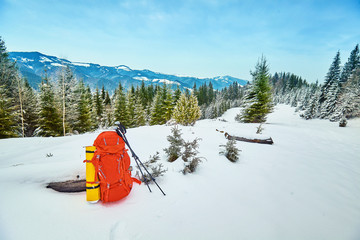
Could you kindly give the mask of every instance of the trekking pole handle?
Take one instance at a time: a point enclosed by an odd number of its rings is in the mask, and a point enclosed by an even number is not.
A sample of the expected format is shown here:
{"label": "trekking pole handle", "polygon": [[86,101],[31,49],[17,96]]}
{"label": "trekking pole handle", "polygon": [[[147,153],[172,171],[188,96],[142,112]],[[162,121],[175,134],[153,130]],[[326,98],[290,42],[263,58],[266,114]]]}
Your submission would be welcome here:
{"label": "trekking pole handle", "polygon": [[125,132],[127,132],[125,127],[121,122],[118,121],[114,123],[117,125],[117,128],[123,135],[127,133]]}

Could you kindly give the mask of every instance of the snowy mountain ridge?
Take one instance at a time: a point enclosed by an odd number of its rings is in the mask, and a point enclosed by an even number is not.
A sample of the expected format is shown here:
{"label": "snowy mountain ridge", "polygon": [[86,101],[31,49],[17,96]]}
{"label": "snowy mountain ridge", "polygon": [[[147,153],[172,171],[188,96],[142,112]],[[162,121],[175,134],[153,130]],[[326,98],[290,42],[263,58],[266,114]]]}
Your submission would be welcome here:
{"label": "snowy mountain ridge", "polygon": [[98,64],[78,62],[72,62],[68,60],[43,54],[38,52],[9,52],[10,57],[17,65],[22,75],[28,79],[31,86],[37,89],[44,74],[44,69],[51,78],[55,79],[61,68],[68,66],[72,69],[77,78],[81,79],[93,89],[97,87],[100,88],[104,85],[105,89],[112,91],[117,88],[120,82],[126,88],[132,87],[130,85],[138,86],[144,81],[145,85],[156,84],[161,84],[165,83],[171,85],[173,89],[178,86],[182,89],[191,89],[195,83],[198,86],[211,82],[214,89],[221,89],[230,85],[234,82],[237,82],[241,85],[246,85],[248,81],[228,76],[222,76],[210,78],[200,78],[184,76],[179,76],[154,72],[150,70],[134,70],[125,65],[112,66],[102,66]]}

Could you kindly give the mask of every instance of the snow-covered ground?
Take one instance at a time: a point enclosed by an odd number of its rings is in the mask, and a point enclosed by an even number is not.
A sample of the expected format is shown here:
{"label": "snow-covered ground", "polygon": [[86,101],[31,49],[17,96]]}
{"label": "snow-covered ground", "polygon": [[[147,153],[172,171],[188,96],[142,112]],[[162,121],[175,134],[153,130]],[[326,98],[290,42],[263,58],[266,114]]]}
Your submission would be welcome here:
{"label": "snow-covered ground", "polygon": [[[181,127],[184,139],[192,140],[196,137],[200,138],[199,156],[204,158],[196,173],[185,175],[179,172],[183,165],[181,158],[173,163],[167,163],[163,149],[169,145],[165,137],[170,134],[171,126],[151,126],[129,129],[127,136],[134,150],[143,162],[159,151],[168,173],[156,180],[168,196],[163,196],[155,185],[151,185],[153,192],[149,192],[145,185],[135,185],[130,195],[119,202],[108,204],[90,204],[86,202],[85,192],[72,194],[59,193],[45,187],[47,182],[75,179],[76,175],[85,176],[85,164],[81,163],[85,156],[83,146],[91,145],[99,132],[69,137],[49,138],[0,139],[0,240],[46,239],[98,239],[239,239],[332,240],[360,240],[360,119],[351,120],[346,128],[339,128],[337,124],[324,120],[302,120],[289,106],[279,105],[269,117],[262,135],[255,135],[258,124],[240,124],[233,120],[239,109],[231,109],[221,118],[228,121],[212,120],[198,121],[194,127]],[[272,137],[275,145],[237,142],[238,148],[242,150],[239,161],[235,165],[219,154],[219,144],[226,144],[226,138],[215,129],[224,130],[233,135],[242,136]],[[53,157],[45,157],[51,153]]]}

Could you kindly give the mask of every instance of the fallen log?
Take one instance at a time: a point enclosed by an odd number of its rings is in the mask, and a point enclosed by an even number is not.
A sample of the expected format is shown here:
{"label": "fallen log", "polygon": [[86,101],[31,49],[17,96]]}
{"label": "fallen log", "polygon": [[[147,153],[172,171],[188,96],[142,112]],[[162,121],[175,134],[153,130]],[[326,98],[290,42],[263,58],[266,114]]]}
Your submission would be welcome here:
{"label": "fallen log", "polygon": [[47,185],[46,188],[50,188],[56,191],[61,192],[69,192],[67,193],[76,192],[81,192],[86,190],[86,181],[85,179],[83,180],[71,180],[60,182],[52,182]]}
{"label": "fallen log", "polygon": [[273,141],[271,137],[267,139],[250,139],[242,137],[233,136],[229,135],[226,131],[225,134],[224,133],[226,139],[233,140],[248,142],[264,144],[273,144]]}

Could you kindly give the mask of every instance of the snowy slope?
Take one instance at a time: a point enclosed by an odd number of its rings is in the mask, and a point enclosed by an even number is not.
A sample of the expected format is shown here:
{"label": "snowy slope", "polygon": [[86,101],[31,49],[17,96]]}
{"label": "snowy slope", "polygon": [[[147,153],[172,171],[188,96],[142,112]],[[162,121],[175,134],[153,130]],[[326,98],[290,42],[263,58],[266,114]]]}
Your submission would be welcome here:
{"label": "snowy slope", "polygon": [[[181,127],[184,139],[193,140],[196,136],[201,138],[199,155],[205,158],[196,173],[184,176],[178,171],[183,167],[180,159],[174,163],[167,163],[162,149],[169,146],[165,136],[170,135],[170,126],[142,127],[128,130],[127,136],[133,148],[143,162],[159,150],[168,172],[157,181],[166,193],[165,197],[152,185],[153,192],[149,193],[145,185],[135,185],[130,195],[122,201],[110,204],[87,204],[84,193],[68,194],[60,193],[45,188],[47,181],[74,179],[76,175],[85,176],[85,165],[81,162],[85,157],[83,146],[91,145],[99,132],[70,137],[10,139],[0,140],[0,186],[1,190],[0,205],[0,239],[18,240],[25,239],[182,239],[324,239],[360,239],[360,150],[359,145],[360,119],[349,121],[347,128],[340,128],[334,123],[324,120],[314,120],[306,121],[298,117],[290,107],[281,105],[269,117],[262,137],[271,136],[276,144],[270,145],[238,142],[237,146],[242,150],[239,162],[234,164],[218,154],[220,144],[226,144],[225,136],[214,129],[224,130],[237,136],[255,136],[257,124],[240,124],[232,120],[240,109],[230,109],[223,117],[227,122],[216,120],[201,120],[192,127]],[[45,157],[51,152],[54,157]]]}

